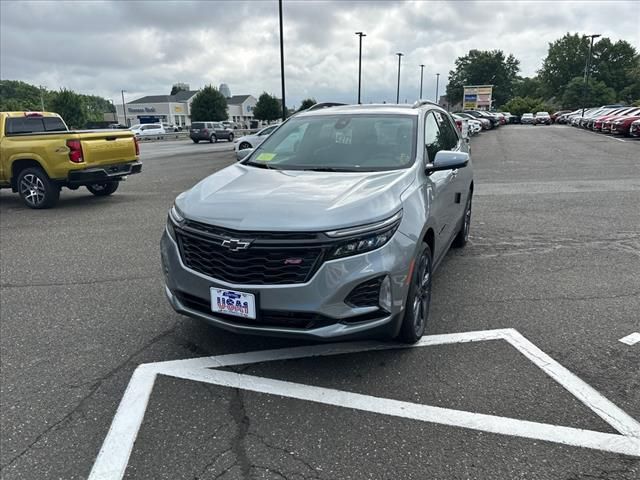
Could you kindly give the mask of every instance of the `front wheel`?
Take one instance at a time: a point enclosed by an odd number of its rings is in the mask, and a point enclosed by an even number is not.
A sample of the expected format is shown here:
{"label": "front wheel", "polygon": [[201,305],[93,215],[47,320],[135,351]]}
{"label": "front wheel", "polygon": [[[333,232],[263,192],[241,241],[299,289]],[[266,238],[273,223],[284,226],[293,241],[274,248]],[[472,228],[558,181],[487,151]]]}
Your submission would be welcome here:
{"label": "front wheel", "polygon": [[234,138],[234,135],[232,134],[230,134],[228,140],[229,142],[233,142]]}
{"label": "front wheel", "polygon": [[89,192],[96,196],[108,196],[114,193],[118,188],[119,184],[118,180],[114,182],[110,182],[95,184],[87,185],[86,187]]}
{"label": "front wheel", "polygon": [[17,178],[18,192],[24,203],[29,207],[35,209],[40,209],[51,208],[58,202],[60,193],[60,188],[49,180],[47,175],[41,168],[35,167],[31,167],[21,171]]}
{"label": "front wheel", "polygon": [[217,141],[217,139],[216,135],[211,135],[209,140],[211,144],[212,143],[216,143]]}
{"label": "front wheel", "polygon": [[410,287],[405,308],[405,313],[398,337],[399,340],[405,343],[412,344],[417,342],[424,335],[429,316],[431,298],[432,280],[432,254],[428,244],[422,243],[420,250],[415,260]]}

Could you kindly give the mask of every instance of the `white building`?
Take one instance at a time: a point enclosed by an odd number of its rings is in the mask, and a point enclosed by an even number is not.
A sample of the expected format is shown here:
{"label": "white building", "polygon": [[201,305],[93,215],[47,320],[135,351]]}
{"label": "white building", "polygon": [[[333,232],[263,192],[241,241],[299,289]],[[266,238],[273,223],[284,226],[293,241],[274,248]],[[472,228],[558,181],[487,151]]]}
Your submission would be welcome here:
{"label": "white building", "polygon": [[[118,123],[125,124],[129,126],[142,123],[152,123],[161,122],[183,127],[191,126],[191,104],[198,91],[181,91],[174,95],[158,95],[146,96],[126,103],[126,121],[122,104],[116,105]],[[227,98],[228,110],[228,120],[248,126],[253,119],[253,112],[257,99],[251,95],[237,95]]]}

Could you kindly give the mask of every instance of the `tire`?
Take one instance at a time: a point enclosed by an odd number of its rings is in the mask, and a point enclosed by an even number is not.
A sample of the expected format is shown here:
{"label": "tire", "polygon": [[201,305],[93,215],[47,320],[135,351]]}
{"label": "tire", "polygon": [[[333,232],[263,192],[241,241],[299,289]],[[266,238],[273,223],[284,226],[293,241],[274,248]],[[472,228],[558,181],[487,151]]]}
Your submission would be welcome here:
{"label": "tire", "polygon": [[196,144],[200,143],[199,142],[199,139],[192,139],[192,141]]}
{"label": "tire", "polygon": [[119,184],[118,180],[113,182],[106,182],[104,183],[87,185],[86,187],[89,192],[98,197],[103,196],[108,196],[114,193],[118,188]]}
{"label": "tire", "polygon": [[210,143],[217,143],[217,138],[215,134],[212,134],[209,139]]}
{"label": "tire", "polygon": [[469,236],[472,208],[472,193],[470,190],[467,200],[464,213],[464,217],[463,223],[459,231],[453,241],[451,245],[455,248],[463,248],[467,244]]}
{"label": "tire", "polygon": [[58,186],[51,182],[44,170],[38,167],[31,167],[23,170],[19,173],[17,180],[17,188],[19,194],[26,206],[35,209],[44,209],[53,207],[59,201],[60,189]]}
{"label": "tire", "polygon": [[250,144],[247,142],[241,142],[239,146],[239,150],[249,149],[252,148],[251,144]]}
{"label": "tire", "polygon": [[229,136],[228,140],[229,142],[233,142],[234,138],[234,135],[231,133]]}
{"label": "tire", "polygon": [[397,339],[404,343],[412,344],[417,342],[424,335],[428,321],[431,299],[432,277],[432,254],[430,248],[426,243],[422,243],[419,251],[416,257],[414,266],[403,319]]}

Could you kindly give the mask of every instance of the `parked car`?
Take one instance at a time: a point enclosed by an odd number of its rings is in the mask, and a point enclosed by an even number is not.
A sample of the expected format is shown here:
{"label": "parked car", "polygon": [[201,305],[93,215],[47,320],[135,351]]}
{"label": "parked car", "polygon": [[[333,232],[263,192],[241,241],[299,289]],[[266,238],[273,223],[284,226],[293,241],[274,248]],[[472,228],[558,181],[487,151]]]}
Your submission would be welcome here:
{"label": "parked car", "polygon": [[106,130],[84,131],[69,131],[64,121],[58,114],[50,112],[0,112],[0,188],[10,188],[19,195],[26,206],[36,209],[52,208],[58,201],[62,186],[74,190],[84,185],[94,196],[108,196],[116,191],[120,181],[128,175],[140,173],[142,166],[139,160],[139,150],[136,138],[129,130],[111,131]]}
{"label": "parked car", "polygon": [[640,119],[632,122],[629,129],[629,135],[632,137],[640,137]]}
{"label": "parked car", "polygon": [[190,137],[195,144],[202,140],[214,143],[221,139],[225,139],[232,143],[234,139],[234,134],[232,130],[225,128],[221,122],[192,122],[190,129]]}
{"label": "parked car", "polygon": [[163,128],[164,128],[166,133],[173,132],[179,132],[180,130],[180,128],[179,127],[172,124],[166,123],[162,123]]}
{"label": "parked car", "polygon": [[529,124],[534,125],[535,123],[535,119],[533,113],[524,113],[521,117],[521,124]]}
{"label": "parked car", "polygon": [[556,123],[557,122],[559,117],[565,114],[571,113],[571,110],[560,110],[555,112],[550,115],[552,123]]}
{"label": "parked car", "polygon": [[484,119],[489,121],[490,123],[489,129],[490,127],[490,129],[494,128],[500,124],[499,120],[496,118],[485,114],[485,112],[482,112],[474,110],[466,110],[462,113],[469,115],[477,119]]}
{"label": "parked car", "polygon": [[506,119],[508,124],[510,124],[517,123],[517,122],[519,119],[520,118],[515,115],[514,115],[509,112],[500,112],[501,114],[505,116]]}
{"label": "parked car", "polygon": [[238,124],[234,122],[226,121],[222,121],[224,122],[221,122],[225,129],[234,130],[239,128]]}
{"label": "parked car", "polygon": [[640,113],[631,116],[627,116],[619,118],[611,122],[610,133],[616,135],[621,135],[630,136],[630,129],[632,124],[640,119]]}
{"label": "parked car", "polygon": [[287,120],[245,159],[209,176],[174,200],[160,246],[168,300],[177,312],[234,332],[328,340],[385,335],[412,344],[420,339],[429,324],[433,274],[451,246],[464,247],[469,236],[474,182],[467,142],[460,137],[448,112],[430,102],[418,102],[412,107],[391,105],[365,105],[339,106],[298,113]]}
{"label": "parked car", "polygon": [[609,133],[612,121],[625,116],[633,115],[640,111],[640,108],[634,107],[625,108],[616,110],[606,115],[599,117],[593,121],[591,128],[592,130],[601,132],[602,133]]}
{"label": "parked car", "polygon": [[488,130],[492,128],[492,123],[487,119],[480,116],[478,117],[467,113],[461,112],[456,112],[455,114],[465,118],[479,122],[480,122],[481,126],[483,130]]}
{"label": "parked car", "polygon": [[111,124],[107,127],[110,129],[128,129],[129,127],[125,126],[127,125],[119,124]]}
{"label": "parked car", "polygon": [[236,158],[239,159],[244,158],[247,152],[242,152],[243,150],[254,149],[264,141],[279,125],[271,125],[261,130],[254,134],[241,137],[235,140],[235,144],[234,148],[236,153]]}
{"label": "parked car", "polygon": [[166,132],[164,128],[161,124],[139,124],[131,127],[130,129],[134,134],[137,138],[154,137],[158,137],[165,134]]}
{"label": "parked car", "polygon": [[551,125],[552,122],[549,114],[550,113],[542,111],[544,112],[538,112],[535,114],[534,121],[534,125],[542,124],[547,125]]}
{"label": "parked car", "polygon": [[468,125],[469,132],[471,135],[475,135],[479,133],[482,129],[482,124],[478,120],[472,119],[467,118],[457,114],[452,114],[452,118],[453,118],[459,130],[462,131],[462,121],[466,121]]}

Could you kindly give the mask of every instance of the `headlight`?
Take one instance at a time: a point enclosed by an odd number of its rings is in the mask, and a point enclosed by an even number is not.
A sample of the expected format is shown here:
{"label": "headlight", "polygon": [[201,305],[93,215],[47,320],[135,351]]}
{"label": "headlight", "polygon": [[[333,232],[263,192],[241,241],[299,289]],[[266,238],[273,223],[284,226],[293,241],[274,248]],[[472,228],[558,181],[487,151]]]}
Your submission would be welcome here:
{"label": "headlight", "polygon": [[175,231],[175,226],[179,226],[183,223],[185,219],[174,204],[171,208],[168,215],[167,226],[167,230],[172,239],[177,242]]}
{"label": "headlight", "polygon": [[372,224],[340,230],[325,233],[330,237],[338,238],[347,237],[344,242],[333,248],[329,254],[329,259],[340,258],[367,252],[379,248],[388,242],[396,232],[402,218],[402,211],[399,211],[391,217],[385,220]]}

